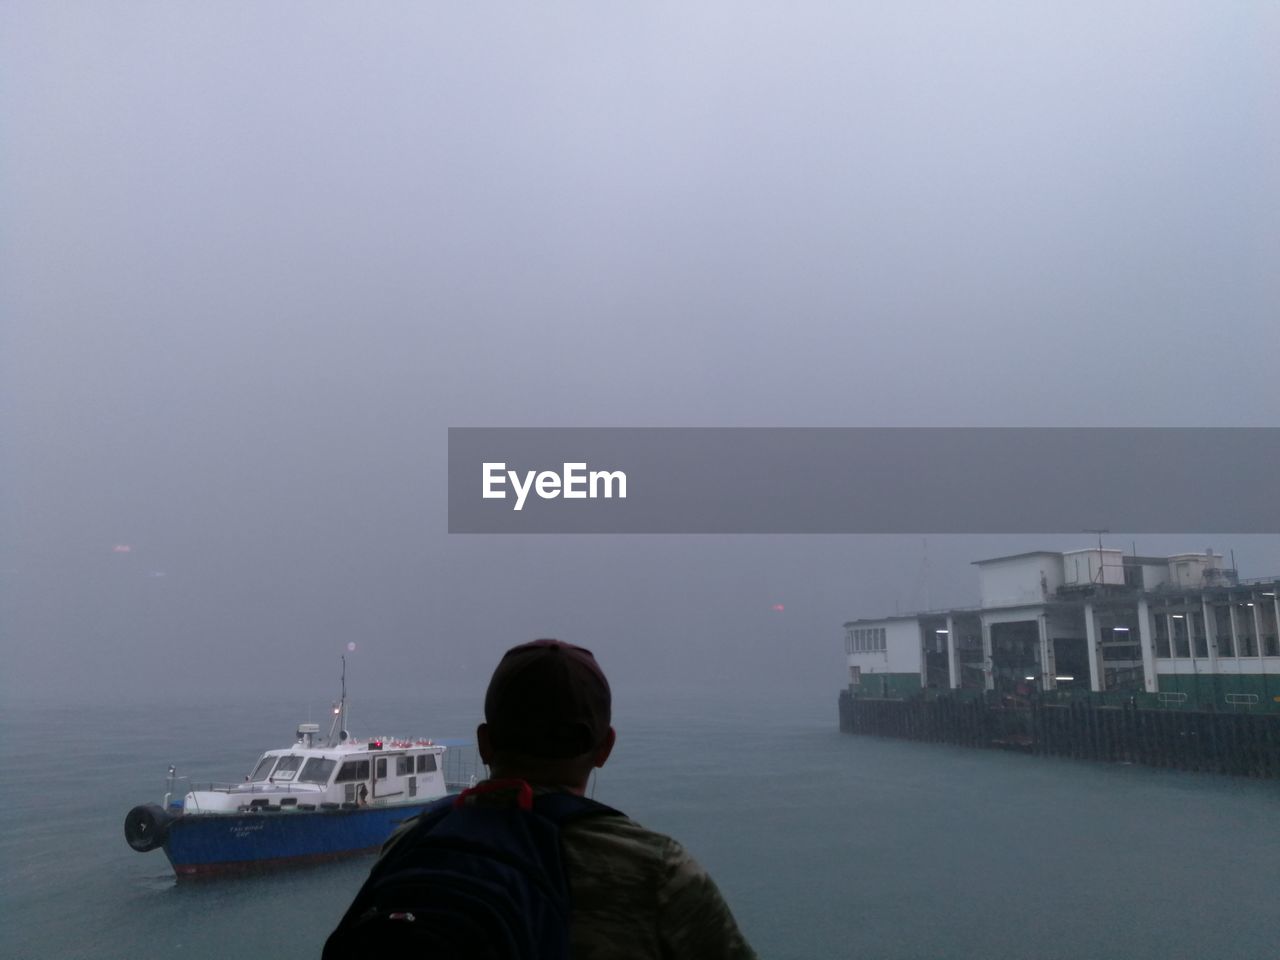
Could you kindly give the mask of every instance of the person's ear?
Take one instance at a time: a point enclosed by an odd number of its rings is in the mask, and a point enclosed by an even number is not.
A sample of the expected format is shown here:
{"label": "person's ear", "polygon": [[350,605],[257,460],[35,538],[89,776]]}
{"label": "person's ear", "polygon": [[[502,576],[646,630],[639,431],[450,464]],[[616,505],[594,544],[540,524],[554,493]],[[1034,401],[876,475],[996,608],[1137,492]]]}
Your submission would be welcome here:
{"label": "person's ear", "polygon": [[611,725],[604,742],[596,752],[593,761],[593,766],[597,768],[603,767],[609,757],[616,742],[616,732]]}
{"label": "person's ear", "polygon": [[480,723],[476,732],[477,748],[481,761],[486,765],[491,766],[493,753],[491,737],[487,723]]}

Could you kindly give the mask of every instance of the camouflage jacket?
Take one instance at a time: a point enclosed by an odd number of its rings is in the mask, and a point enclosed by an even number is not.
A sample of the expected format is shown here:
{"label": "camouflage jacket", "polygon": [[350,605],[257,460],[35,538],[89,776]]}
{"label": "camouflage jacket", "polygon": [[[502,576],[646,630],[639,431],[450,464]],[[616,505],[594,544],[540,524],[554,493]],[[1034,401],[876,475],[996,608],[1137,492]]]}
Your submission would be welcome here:
{"label": "camouflage jacket", "polygon": [[711,877],[674,839],[646,829],[624,816],[598,816],[571,822],[562,829],[562,842],[572,896],[571,939],[573,960],[608,960],[676,958],[695,960],[748,960],[755,957]]}

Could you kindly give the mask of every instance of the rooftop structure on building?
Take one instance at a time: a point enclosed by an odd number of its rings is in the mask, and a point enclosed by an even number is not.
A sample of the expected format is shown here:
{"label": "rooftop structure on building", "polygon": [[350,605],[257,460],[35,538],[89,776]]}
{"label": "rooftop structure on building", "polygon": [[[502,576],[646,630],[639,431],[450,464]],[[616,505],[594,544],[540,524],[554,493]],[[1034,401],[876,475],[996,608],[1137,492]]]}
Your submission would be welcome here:
{"label": "rooftop structure on building", "polygon": [[853,696],[908,697],[927,689],[976,689],[1017,695],[1064,688],[1152,694],[1169,703],[1244,705],[1280,704],[1280,576],[1246,581],[1213,550],[1160,557],[1134,555],[1100,546],[1067,552],[1037,551],[977,561],[980,606],[849,621],[844,627],[850,691]]}

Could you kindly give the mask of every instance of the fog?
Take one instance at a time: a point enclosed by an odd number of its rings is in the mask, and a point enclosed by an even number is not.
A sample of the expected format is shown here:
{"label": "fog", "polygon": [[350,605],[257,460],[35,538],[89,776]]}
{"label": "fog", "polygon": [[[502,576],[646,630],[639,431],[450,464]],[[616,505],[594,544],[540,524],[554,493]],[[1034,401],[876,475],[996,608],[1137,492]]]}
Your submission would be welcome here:
{"label": "fog", "polygon": [[[0,15],[0,321],[3,325],[2,695],[7,702],[332,695],[344,651],[362,698],[412,691],[480,691],[501,649],[534,636],[558,636],[593,648],[621,691],[830,697],[843,683],[843,621],[977,600],[973,560],[1026,550],[1088,547],[1094,537],[449,536],[444,504],[448,426],[1271,426],[1280,421],[1276,312],[1280,301],[1280,8],[1267,3],[967,4],[581,4],[95,3],[10,1]],[[1180,536],[1173,516],[1167,537],[1108,535],[1108,545],[1150,553],[1233,549],[1242,577],[1280,573],[1280,538]]]}

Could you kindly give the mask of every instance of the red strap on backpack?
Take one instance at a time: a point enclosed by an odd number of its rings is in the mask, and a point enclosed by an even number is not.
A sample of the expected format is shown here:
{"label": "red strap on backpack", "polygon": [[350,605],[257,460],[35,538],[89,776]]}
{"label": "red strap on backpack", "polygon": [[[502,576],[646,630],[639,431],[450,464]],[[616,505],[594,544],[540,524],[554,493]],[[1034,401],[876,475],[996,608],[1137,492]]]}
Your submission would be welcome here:
{"label": "red strap on backpack", "polygon": [[473,805],[494,806],[509,806],[510,803],[493,802],[504,798],[498,795],[507,794],[514,800],[516,808],[524,810],[531,810],[533,805],[533,791],[529,783],[518,779],[487,780],[475,787],[465,790],[457,796],[453,802],[453,808],[460,808]]}

